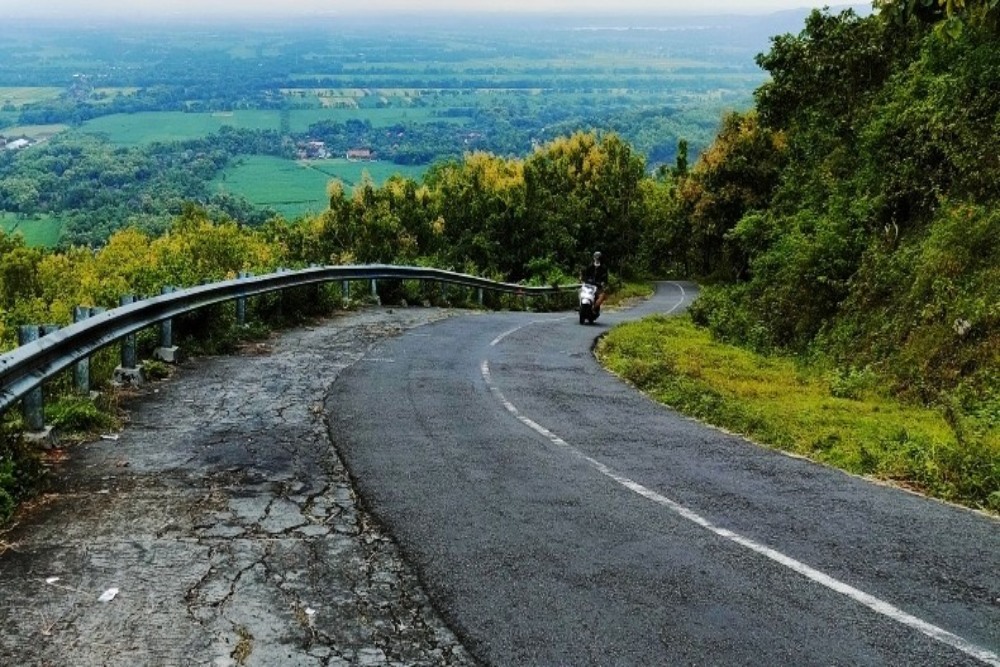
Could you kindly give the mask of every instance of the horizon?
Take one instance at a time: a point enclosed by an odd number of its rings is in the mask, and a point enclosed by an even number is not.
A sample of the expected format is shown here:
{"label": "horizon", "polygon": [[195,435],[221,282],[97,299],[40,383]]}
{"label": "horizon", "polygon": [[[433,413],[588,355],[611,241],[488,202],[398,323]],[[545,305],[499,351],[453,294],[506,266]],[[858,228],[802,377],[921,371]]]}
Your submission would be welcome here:
{"label": "horizon", "polygon": [[174,0],[168,4],[146,0],[97,0],[83,7],[75,0],[37,0],[29,5],[18,0],[0,0],[0,14],[7,19],[113,19],[124,20],[147,19],[266,18],[338,17],[349,18],[377,17],[384,14],[439,16],[443,14],[456,15],[534,15],[608,17],[623,16],[667,16],[688,17],[730,15],[763,15],[791,11],[807,11],[829,7],[831,11],[848,7],[871,6],[870,2],[846,2],[832,3],[819,0],[708,0],[692,9],[691,3],[677,0],[618,0],[610,10],[606,0],[512,0],[500,6],[469,0],[425,0],[419,8],[400,0],[369,0],[360,7],[356,4],[344,6],[321,0],[298,0],[276,9],[274,3],[267,0],[222,0],[210,4],[197,0]]}

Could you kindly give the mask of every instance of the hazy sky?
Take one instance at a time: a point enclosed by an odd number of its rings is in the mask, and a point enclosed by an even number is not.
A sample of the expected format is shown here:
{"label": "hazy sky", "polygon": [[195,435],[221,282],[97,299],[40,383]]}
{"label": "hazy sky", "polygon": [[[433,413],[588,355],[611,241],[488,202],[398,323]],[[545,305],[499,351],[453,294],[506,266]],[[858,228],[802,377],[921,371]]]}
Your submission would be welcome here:
{"label": "hazy sky", "polygon": [[797,8],[844,4],[840,2],[808,0],[416,0],[287,0],[280,2],[268,0],[0,0],[0,19],[28,16],[110,15],[129,16],[153,15],[258,14],[296,15],[318,13],[353,14],[365,12],[385,11],[417,13],[427,11],[530,11],[626,13],[634,12],[663,13],[756,13]]}

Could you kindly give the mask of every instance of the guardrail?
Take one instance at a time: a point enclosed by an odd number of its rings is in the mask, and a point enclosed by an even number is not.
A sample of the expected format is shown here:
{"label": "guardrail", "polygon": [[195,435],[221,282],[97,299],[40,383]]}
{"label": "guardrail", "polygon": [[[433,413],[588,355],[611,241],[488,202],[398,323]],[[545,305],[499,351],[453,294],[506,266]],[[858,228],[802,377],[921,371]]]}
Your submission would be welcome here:
{"label": "guardrail", "polygon": [[211,305],[287,289],[331,282],[392,279],[429,281],[528,296],[540,296],[560,293],[578,286],[533,287],[493,281],[479,277],[432,268],[385,265],[314,267],[296,271],[279,269],[276,273],[259,276],[251,276],[172,291],[101,312],[93,316],[47,334],[0,356],[0,415],[29,393],[36,392],[36,403],[40,403],[39,391],[43,382],[104,347],[153,325],[168,322],[171,318]]}

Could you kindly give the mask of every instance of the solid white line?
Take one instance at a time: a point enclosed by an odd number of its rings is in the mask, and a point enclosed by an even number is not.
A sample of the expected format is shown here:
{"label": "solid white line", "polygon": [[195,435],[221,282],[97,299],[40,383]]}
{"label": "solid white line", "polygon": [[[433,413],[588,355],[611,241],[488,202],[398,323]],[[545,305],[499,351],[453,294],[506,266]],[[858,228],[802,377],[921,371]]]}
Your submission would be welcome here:
{"label": "solid white line", "polygon": [[845,596],[882,615],[931,637],[993,667],[1000,667],[1000,655],[978,646],[967,640],[910,614],[887,602],[851,586],[782,553],[732,531],[717,526],[692,510],[618,473],[611,468],[587,455],[547,429],[522,414],[502,393],[493,382],[488,363],[485,359],[481,364],[481,373],[490,391],[513,416],[537,433],[586,462],[602,474],[635,493],[664,507],[721,537],[766,557],[835,592]]}
{"label": "solid white line", "polygon": [[[572,318],[574,316],[564,316],[557,318],[533,320],[527,323],[520,325],[501,334],[491,341],[490,346],[494,347],[498,345],[507,337],[527,327],[535,324],[556,322]],[[681,293],[680,300],[664,313],[669,314],[673,312],[682,305],[683,305],[686,297],[686,293],[683,287],[677,283],[669,283],[675,285],[680,289]]]}
{"label": "solid white line", "polygon": [[557,318],[533,320],[509,330],[501,334],[491,341],[490,346],[495,347],[507,337],[525,328],[536,324],[556,322],[568,319],[573,316],[564,316]]}

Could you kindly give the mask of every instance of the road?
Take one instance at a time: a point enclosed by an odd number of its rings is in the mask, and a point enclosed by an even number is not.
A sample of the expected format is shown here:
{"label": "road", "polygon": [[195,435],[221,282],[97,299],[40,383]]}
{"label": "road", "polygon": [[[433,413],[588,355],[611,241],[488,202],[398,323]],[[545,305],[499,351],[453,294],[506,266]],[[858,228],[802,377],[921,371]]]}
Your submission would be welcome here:
{"label": "road", "polygon": [[636,309],[605,313],[594,327],[582,326],[566,314],[488,313],[444,320],[376,344],[362,360],[339,374],[326,403],[331,433],[365,506],[387,527],[418,574],[434,604],[473,656],[490,665],[953,665],[1000,664],[1000,521],[779,453],[693,421],[656,404],[599,367],[590,352],[595,336],[615,323],[653,312],[679,312],[692,300],[694,285],[662,282],[654,298]]}
{"label": "road", "polygon": [[[455,313],[428,309],[370,309],[347,313],[247,346],[239,355],[188,359],[168,381],[148,383],[138,395],[121,397],[128,423],[122,431],[53,453],[50,487],[20,511],[13,523],[0,533],[0,665],[24,667],[194,666],[233,667],[464,666],[476,664],[436,614],[390,536],[357,505],[350,480],[330,441],[321,404],[338,373],[358,360],[375,341]],[[99,601],[107,591],[116,591],[112,600]]]}

